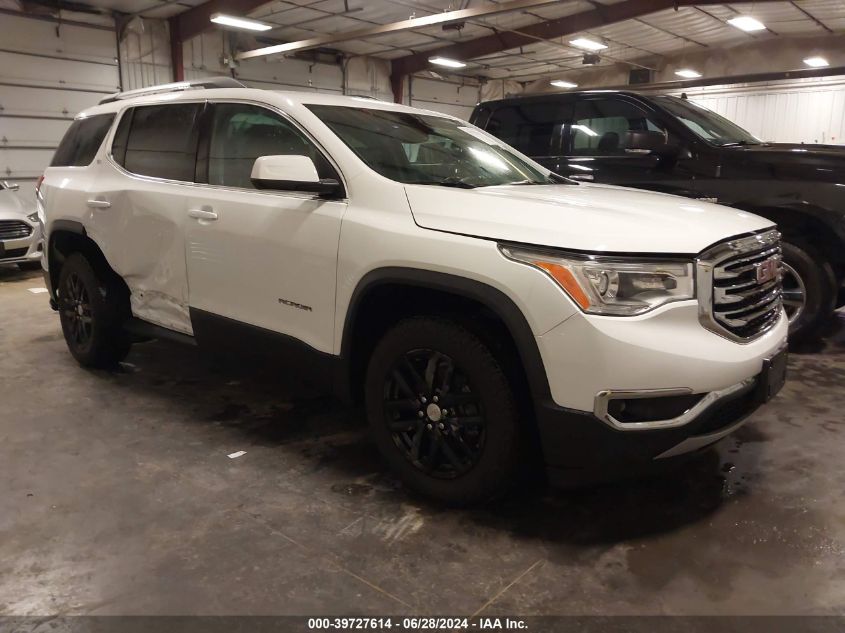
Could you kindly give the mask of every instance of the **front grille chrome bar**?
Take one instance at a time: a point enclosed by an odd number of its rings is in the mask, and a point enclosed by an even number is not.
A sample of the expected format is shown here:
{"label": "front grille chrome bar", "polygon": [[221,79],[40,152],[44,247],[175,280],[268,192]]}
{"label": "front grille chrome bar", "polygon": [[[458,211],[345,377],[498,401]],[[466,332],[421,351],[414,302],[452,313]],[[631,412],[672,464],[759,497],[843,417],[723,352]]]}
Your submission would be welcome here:
{"label": "front grille chrome bar", "polygon": [[782,311],[782,282],[780,234],[775,228],[764,232],[719,243],[706,250],[696,259],[697,293],[699,304],[699,319],[704,327],[722,336],[741,343],[747,343],[761,336],[778,322]]}

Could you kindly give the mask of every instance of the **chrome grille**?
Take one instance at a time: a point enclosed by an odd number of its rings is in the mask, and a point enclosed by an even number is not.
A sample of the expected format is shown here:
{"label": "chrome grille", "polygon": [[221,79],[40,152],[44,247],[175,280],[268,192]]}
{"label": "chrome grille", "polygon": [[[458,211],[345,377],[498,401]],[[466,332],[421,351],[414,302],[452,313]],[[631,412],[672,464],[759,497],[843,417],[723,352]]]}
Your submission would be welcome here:
{"label": "chrome grille", "polygon": [[0,240],[22,239],[30,236],[32,232],[32,228],[24,222],[16,220],[0,220]]}
{"label": "chrome grille", "polygon": [[705,327],[724,336],[740,341],[749,341],[761,335],[776,324],[782,312],[781,259],[780,235],[775,229],[766,232],[720,243],[702,253],[697,262],[700,320]]}

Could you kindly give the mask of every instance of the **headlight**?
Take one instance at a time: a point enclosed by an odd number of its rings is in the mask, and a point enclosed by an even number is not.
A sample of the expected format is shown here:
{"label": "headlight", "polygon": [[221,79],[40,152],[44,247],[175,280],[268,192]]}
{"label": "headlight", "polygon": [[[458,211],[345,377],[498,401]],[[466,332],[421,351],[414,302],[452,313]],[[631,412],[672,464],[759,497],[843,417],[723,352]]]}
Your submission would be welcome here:
{"label": "headlight", "polygon": [[564,254],[500,245],[500,249],[506,257],[538,268],[549,276],[587,313],[620,316],[630,316],[645,313],[669,302],[693,299],[695,295],[693,262],[674,260],[646,260],[590,255]]}

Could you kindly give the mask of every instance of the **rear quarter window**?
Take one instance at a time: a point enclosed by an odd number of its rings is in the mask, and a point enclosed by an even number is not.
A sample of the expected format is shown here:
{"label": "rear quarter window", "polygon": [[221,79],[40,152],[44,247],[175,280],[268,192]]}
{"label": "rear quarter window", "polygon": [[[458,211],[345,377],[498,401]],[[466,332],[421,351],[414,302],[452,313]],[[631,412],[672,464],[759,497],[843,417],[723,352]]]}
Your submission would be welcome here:
{"label": "rear quarter window", "polygon": [[131,173],[172,180],[190,182],[194,180],[198,137],[197,122],[203,105],[194,103],[141,106],[130,109],[122,117],[112,145],[112,155],[115,161]]}
{"label": "rear quarter window", "polygon": [[90,165],[110,128],[115,116],[113,113],[97,115],[75,120],[68,129],[61,141],[50,165],[55,167],[78,166],[85,166]]}

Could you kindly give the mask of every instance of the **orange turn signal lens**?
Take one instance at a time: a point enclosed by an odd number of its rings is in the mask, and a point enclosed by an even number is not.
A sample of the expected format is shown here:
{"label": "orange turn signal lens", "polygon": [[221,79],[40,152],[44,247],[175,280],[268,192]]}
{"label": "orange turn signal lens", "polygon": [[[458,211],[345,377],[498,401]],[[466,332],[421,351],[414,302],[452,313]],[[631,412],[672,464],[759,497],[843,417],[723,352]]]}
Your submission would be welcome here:
{"label": "orange turn signal lens", "polygon": [[535,260],[533,264],[547,272],[569,295],[582,309],[587,310],[591,305],[590,299],[578,283],[572,273],[566,268],[558,264],[542,261]]}

